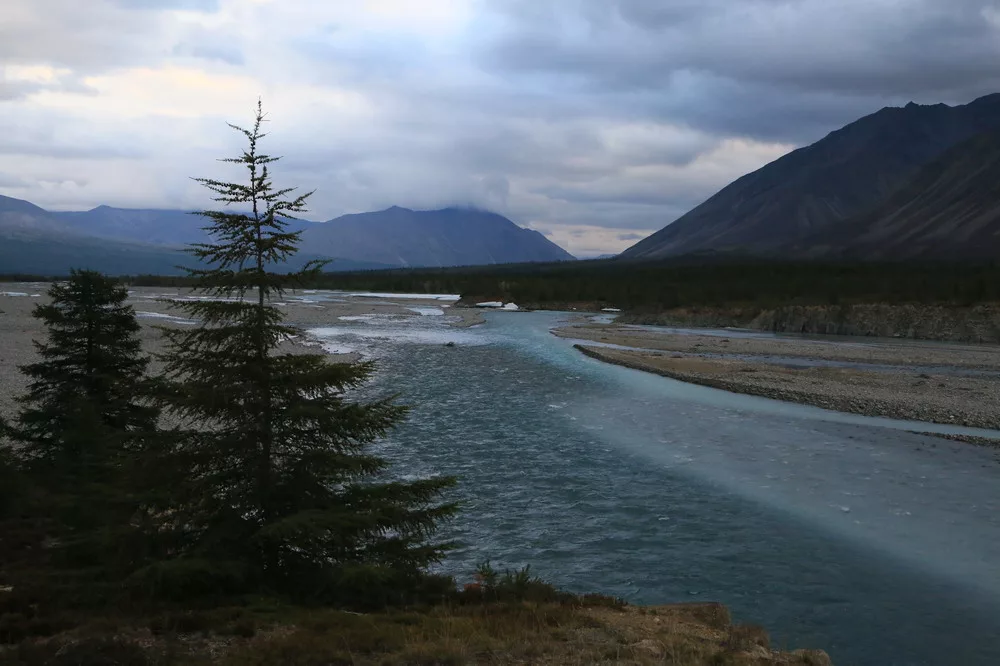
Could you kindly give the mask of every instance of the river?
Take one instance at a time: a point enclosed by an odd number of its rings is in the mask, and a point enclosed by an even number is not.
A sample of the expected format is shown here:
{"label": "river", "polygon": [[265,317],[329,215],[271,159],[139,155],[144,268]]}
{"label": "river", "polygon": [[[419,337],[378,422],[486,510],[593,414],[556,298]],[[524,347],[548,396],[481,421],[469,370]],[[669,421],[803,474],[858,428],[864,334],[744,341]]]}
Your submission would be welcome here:
{"label": "river", "polygon": [[997,451],[906,432],[913,424],[851,415],[719,391],[603,363],[584,356],[548,331],[567,317],[562,313],[488,312],[486,325],[460,331],[447,327],[443,316],[335,323],[312,334],[332,344],[360,349],[379,360],[376,378],[366,393],[399,392],[413,413],[379,448],[404,476],[457,475],[461,480],[452,497],[464,503],[462,512],[442,535],[462,542],[443,567],[468,581],[476,564],[488,558],[499,568],[527,565],[542,578],[572,591],[612,594],[641,605],[710,599],[728,604],[737,620],[765,625],[778,648],[826,648],[838,665],[1000,664],[1000,463]]}

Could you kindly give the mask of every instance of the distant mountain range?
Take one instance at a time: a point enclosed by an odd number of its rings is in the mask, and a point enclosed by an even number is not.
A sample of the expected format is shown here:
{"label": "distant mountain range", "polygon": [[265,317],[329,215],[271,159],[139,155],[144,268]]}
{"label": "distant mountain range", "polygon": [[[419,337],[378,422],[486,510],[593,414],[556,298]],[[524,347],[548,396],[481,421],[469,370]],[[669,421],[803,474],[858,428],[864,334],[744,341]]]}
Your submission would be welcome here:
{"label": "distant mountain range", "polygon": [[[739,256],[832,259],[1000,259],[1000,93],[961,106],[908,104],[904,107],[889,107],[860,119],[733,182],[677,220],[610,260],[616,261]],[[302,231],[301,251],[289,269],[316,258],[332,259],[327,270],[348,270],[567,261],[574,258],[536,231],[524,229],[497,213],[463,208],[421,211],[392,207],[383,211],[346,215],[324,223],[296,221],[292,228]],[[174,274],[193,261],[182,246],[205,240],[204,219],[179,210],[134,210],[102,206],[83,212],[49,212],[26,201],[0,196],[0,273],[63,274],[71,267],[90,267],[116,274]]]}
{"label": "distant mountain range", "polygon": [[778,257],[921,258],[954,258],[996,256],[1000,248],[1000,199],[997,185],[1000,145],[994,132],[1000,129],[1000,93],[960,106],[908,104],[904,107],[885,108],[833,132],[816,143],[790,153],[732,183],[682,217],[623,252],[622,259],[647,260],[694,254],[745,254]]}
{"label": "distant mountain range", "polygon": [[[416,211],[395,207],[384,211],[344,216],[324,223],[293,221],[290,228],[303,231],[301,251],[287,267],[293,269],[312,259],[331,259],[327,270],[356,270],[421,266],[445,266],[571,260],[572,256],[537,232],[521,228],[503,216],[478,210],[451,208],[435,211]],[[180,210],[124,209],[102,206],[83,212],[51,212],[26,201],[0,196],[0,273],[63,274],[73,267],[88,267],[114,274],[178,274],[181,266],[191,266],[195,261],[182,250],[185,245],[206,241],[205,219]]]}
{"label": "distant mountain range", "polygon": [[499,214],[479,210],[450,208],[432,211],[416,211],[398,207],[393,207],[383,211],[341,216],[327,223],[310,225],[302,234],[303,248],[310,253],[347,257],[398,266],[442,267],[446,266],[565,261],[575,258],[537,231],[521,228]]}

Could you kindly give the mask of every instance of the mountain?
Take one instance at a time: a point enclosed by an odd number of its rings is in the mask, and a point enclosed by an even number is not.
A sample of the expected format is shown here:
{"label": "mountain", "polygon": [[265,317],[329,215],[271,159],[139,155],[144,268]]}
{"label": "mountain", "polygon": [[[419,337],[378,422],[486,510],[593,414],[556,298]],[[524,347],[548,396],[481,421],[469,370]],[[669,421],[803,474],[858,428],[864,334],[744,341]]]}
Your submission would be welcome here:
{"label": "mountain", "polygon": [[904,185],[922,169],[951,148],[973,136],[1000,127],[1000,94],[993,94],[961,106],[908,104],[904,107],[888,107],[833,132],[816,143],[794,151],[732,183],[681,218],[621,253],[624,259],[641,260],[696,253],[772,254],[791,245],[800,246],[806,239],[815,238],[841,222],[871,210]]}
{"label": "mountain", "polygon": [[[330,260],[325,271],[373,270],[409,266],[441,266],[565,260],[573,257],[535,231],[524,229],[498,214],[472,210],[412,211],[395,207],[385,211],[345,216],[326,223],[291,221],[290,228],[303,231],[301,250],[286,267],[292,271],[312,259]],[[95,269],[114,274],[180,274],[177,264],[191,265],[193,260],[182,251],[185,245],[205,241],[205,219],[179,210],[125,209],[102,206],[82,212],[51,212],[22,200],[0,196],[0,274],[23,273],[51,275],[66,274],[71,267]]]}
{"label": "mountain", "polygon": [[404,267],[433,267],[533,262],[571,261],[574,257],[536,231],[522,228],[499,214],[472,209],[454,208],[426,211],[416,211],[395,206],[383,211],[346,215],[325,223],[308,227],[302,234],[303,247],[312,253],[342,256]]}
{"label": "mountain", "polygon": [[[100,206],[89,211],[52,213],[73,229],[83,234],[104,238],[178,247],[206,241],[204,229],[208,220],[183,210],[155,209],[126,209],[107,206]],[[290,230],[301,230],[315,223],[293,219],[290,223]]]}
{"label": "mountain", "polygon": [[117,274],[132,274],[146,272],[169,274],[179,272],[176,265],[190,262],[189,258],[179,251],[138,243],[108,241],[81,233],[57,214],[48,212],[28,202],[0,195],[0,273],[18,273],[47,275],[66,274],[70,268],[95,268]]}
{"label": "mountain", "polygon": [[[194,266],[196,261],[182,249],[184,245],[205,240],[203,219],[183,211],[118,209],[104,206],[85,212],[51,212],[23,200],[0,196],[0,274],[66,275],[70,268],[89,268],[115,275],[142,274],[178,275],[184,272],[179,266]],[[378,269],[390,266],[370,262],[332,259],[326,270],[337,271]],[[299,268],[310,260],[332,258],[308,253],[299,253],[286,265],[289,270]]]}
{"label": "mountain", "polygon": [[1000,130],[978,135],[945,152],[941,157],[924,167],[905,185],[872,210],[807,238],[797,247],[789,247],[791,252],[813,256],[873,259],[937,258],[944,259],[995,259],[1000,256]]}
{"label": "mountain", "polygon": [[142,274],[177,275],[183,273],[177,265],[192,265],[192,258],[178,250],[172,250],[160,247],[107,241],[85,237],[51,237],[47,238],[0,238],[0,275],[20,274],[50,276],[65,276],[71,268],[87,268],[101,271],[113,275],[131,275]]}
{"label": "mountain", "polygon": [[30,238],[49,233],[73,233],[70,229],[47,211],[29,202],[5,196],[0,196],[0,237],[5,238],[17,237],[22,238]]}

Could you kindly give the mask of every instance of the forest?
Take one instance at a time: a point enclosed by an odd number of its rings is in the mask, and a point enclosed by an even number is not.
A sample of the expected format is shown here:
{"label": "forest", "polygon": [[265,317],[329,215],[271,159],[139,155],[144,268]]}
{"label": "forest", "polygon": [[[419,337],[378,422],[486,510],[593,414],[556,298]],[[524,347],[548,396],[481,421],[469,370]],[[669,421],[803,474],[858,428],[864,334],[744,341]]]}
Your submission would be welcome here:
{"label": "forest", "polygon": [[[864,303],[901,304],[905,303],[969,305],[1000,301],[1000,267],[997,263],[873,262],[821,262],[785,261],[739,258],[713,259],[682,258],[668,262],[633,263],[610,260],[492,266],[327,273],[312,275],[300,285],[304,288],[391,292],[460,293],[466,302],[495,300],[510,301],[529,307],[556,309],[572,304],[619,308],[635,312],[655,312],[678,307],[737,307],[768,308],[786,305],[830,305]],[[183,278],[147,275],[128,278],[128,283],[145,286],[181,286],[189,283]]]}

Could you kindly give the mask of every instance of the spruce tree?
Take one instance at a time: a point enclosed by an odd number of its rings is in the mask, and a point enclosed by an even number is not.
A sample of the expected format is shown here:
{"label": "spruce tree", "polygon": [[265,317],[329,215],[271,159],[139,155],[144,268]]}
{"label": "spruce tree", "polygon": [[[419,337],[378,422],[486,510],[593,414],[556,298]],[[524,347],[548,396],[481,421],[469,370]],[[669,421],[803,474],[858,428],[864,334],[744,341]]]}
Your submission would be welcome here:
{"label": "spruce tree", "polygon": [[[148,358],[142,354],[138,325],[125,288],[106,276],[92,271],[72,271],[70,278],[49,288],[50,303],[37,306],[32,314],[45,324],[47,340],[34,342],[40,361],[21,367],[30,380],[27,392],[18,398],[21,408],[14,421],[5,428],[5,457],[17,461],[18,479],[26,497],[16,498],[21,510],[45,521],[53,547],[48,549],[55,563],[65,570],[75,570],[78,578],[98,582],[120,576],[136,566],[136,531],[133,526],[139,505],[129,478],[157,426],[158,410],[142,401]],[[8,463],[7,475],[16,472]]]}
{"label": "spruce tree", "polygon": [[437,525],[456,510],[439,496],[454,480],[442,478],[405,482],[388,479],[388,463],[368,447],[402,419],[406,410],[390,398],[366,402],[350,399],[349,391],[367,381],[374,369],[370,363],[333,363],[323,354],[284,352],[278,346],[293,333],[272,301],[320,271],[322,264],[309,264],[302,272],[280,273],[281,265],[296,252],[300,233],[288,230],[288,221],[304,210],[309,195],[274,187],[269,168],[277,159],[259,150],[265,118],[259,102],[252,130],[232,126],[249,144],[240,156],[221,161],[244,166],[246,180],[240,183],[195,179],[210,190],[222,209],[202,211],[212,241],[190,249],[203,266],[189,272],[201,297],[181,305],[199,326],[164,331],[168,342],[162,396],[165,405],[182,424],[172,432],[172,445],[160,469],[174,471],[176,492],[170,514],[179,556],[150,570],[148,583],[181,594],[186,586],[209,590],[274,592],[296,598],[315,596],[331,601],[358,603],[357,594],[384,595],[387,589],[401,591],[420,580],[425,567],[441,558],[446,545],[429,541]]}

